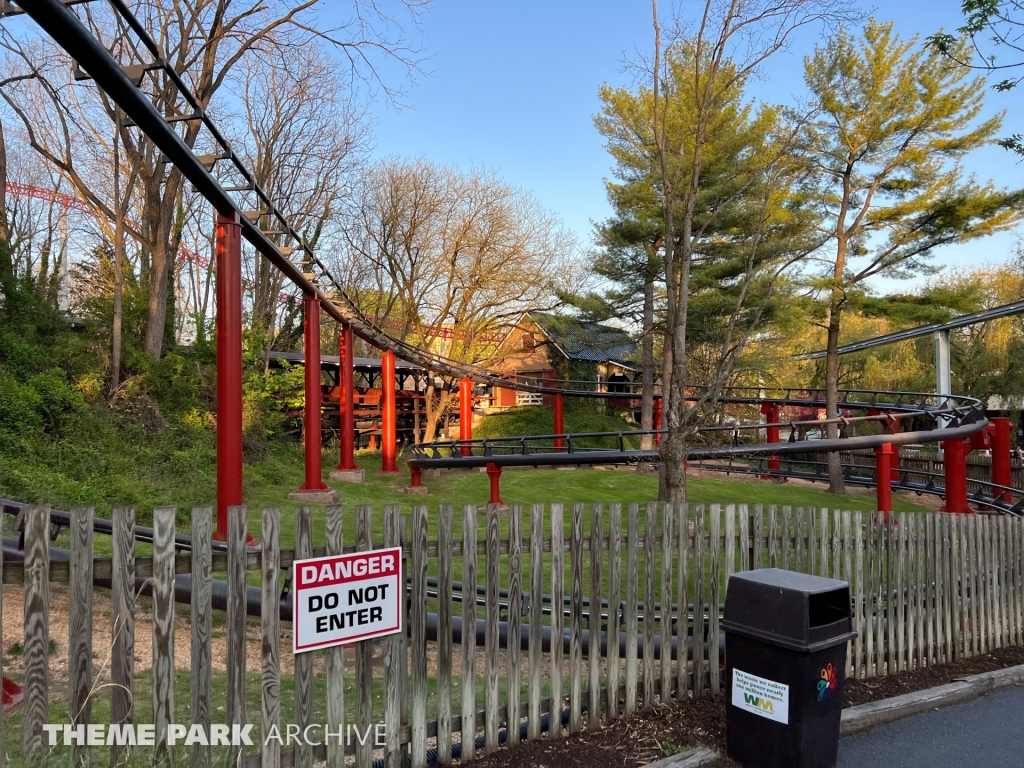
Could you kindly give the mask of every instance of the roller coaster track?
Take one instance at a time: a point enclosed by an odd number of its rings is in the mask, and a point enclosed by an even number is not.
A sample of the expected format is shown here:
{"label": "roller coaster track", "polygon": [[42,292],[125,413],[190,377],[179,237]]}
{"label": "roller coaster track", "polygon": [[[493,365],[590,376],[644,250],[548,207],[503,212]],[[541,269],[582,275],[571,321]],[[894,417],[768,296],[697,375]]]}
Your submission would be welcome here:
{"label": "roller coaster track", "polygon": [[[885,444],[902,445],[964,439],[982,430],[989,424],[982,401],[962,396],[943,397],[928,393],[840,390],[840,406],[842,413],[861,412],[865,415],[841,416],[836,418],[696,427],[687,456],[690,467],[719,472],[752,474],[783,479],[825,480],[824,463],[808,457],[814,454],[872,449]],[[438,441],[411,446],[408,464],[415,468],[528,467],[658,463],[662,459],[658,450],[643,450],[634,446],[642,435],[664,435],[664,431],[625,431]],[[789,390],[773,393],[746,388],[725,389],[718,398],[721,405],[771,404],[781,408],[821,408],[824,404],[823,390]],[[1011,488],[973,479],[969,482],[978,488],[968,499],[976,504],[1012,514],[1024,514],[1024,501],[1003,501],[1004,492],[1020,493]],[[901,469],[894,489],[944,496],[945,490],[934,473]],[[875,476],[856,473],[854,465],[846,465],[844,474],[850,484],[874,486]],[[783,442],[757,442],[757,431],[776,428],[790,433]],[[848,436],[834,439],[810,438],[830,423],[839,425]],[[934,424],[934,428],[895,431],[901,422]],[[589,393],[628,399],[636,394],[612,393]],[[767,467],[768,456],[780,467]],[[868,427],[872,434],[855,434]],[[701,394],[694,391],[690,396],[695,401]]]}

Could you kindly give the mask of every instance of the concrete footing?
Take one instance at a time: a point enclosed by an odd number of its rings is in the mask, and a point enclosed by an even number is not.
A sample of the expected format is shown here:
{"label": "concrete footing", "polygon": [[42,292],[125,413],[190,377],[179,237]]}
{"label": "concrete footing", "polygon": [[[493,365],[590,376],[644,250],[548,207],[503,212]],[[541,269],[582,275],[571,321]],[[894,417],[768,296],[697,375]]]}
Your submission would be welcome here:
{"label": "concrete footing", "polygon": [[401,493],[409,495],[426,495],[429,493],[427,486],[406,486],[399,489]]}
{"label": "concrete footing", "polygon": [[316,490],[304,490],[300,489],[288,494],[288,500],[309,504],[335,504],[338,500],[338,493],[336,489]]}
{"label": "concrete footing", "polygon": [[330,471],[328,477],[332,480],[342,482],[360,484],[365,483],[365,469],[347,470],[335,470]]}

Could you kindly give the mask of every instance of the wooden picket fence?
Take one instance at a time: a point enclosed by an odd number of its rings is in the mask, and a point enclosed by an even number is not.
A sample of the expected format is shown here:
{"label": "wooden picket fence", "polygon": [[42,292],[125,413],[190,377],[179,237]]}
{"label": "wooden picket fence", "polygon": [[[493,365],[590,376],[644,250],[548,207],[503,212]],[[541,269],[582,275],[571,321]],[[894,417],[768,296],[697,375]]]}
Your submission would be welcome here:
{"label": "wooden picket fence", "polygon": [[[176,551],[174,507],[154,509],[152,555],[138,554],[133,507],[114,511],[113,557],[94,557],[93,509],[72,510],[69,561],[50,560],[49,508],[28,508],[20,516],[25,561],[3,563],[3,583],[24,585],[23,750],[28,758],[46,753],[42,726],[50,718],[49,639],[51,583],[67,583],[69,598],[69,710],[73,723],[88,723],[98,696],[111,696],[112,722],[137,721],[134,623],[141,610],[135,583],[142,576],[152,588],[152,715],[156,737],[152,764],[278,766],[347,765],[425,766],[432,748],[440,765],[451,764],[453,742],[461,745],[461,760],[519,742],[592,728],[657,703],[720,691],[724,666],[719,647],[721,609],[729,574],[757,567],[779,567],[850,581],[855,640],[850,641],[847,674],[864,679],[950,662],[1024,641],[1024,523],[1015,517],[918,513],[897,515],[754,505],[543,505],[454,509],[386,506],[382,516],[369,507],[294,510],[294,549],[281,549],[281,510],[261,510],[259,551],[246,549],[247,509],[232,507],[226,552],[211,548],[211,509],[192,511],[192,551]],[[407,586],[403,633],[355,645],[353,660],[341,647],[294,656],[290,712],[282,692],[282,648],[290,654],[290,634],[283,631],[277,608],[292,560],[401,545]],[[382,721],[387,743],[282,746],[277,740],[224,759],[209,748],[168,746],[168,723],[176,722],[175,645],[174,575],[191,573],[189,723],[255,723],[256,735],[290,723],[353,723],[362,730]],[[98,692],[93,654],[93,583],[109,584],[113,599],[110,686]],[[255,570],[262,596],[260,668],[247,667],[246,588]],[[214,685],[213,627],[224,620],[226,685]],[[226,620],[210,608],[214,574],[227,573]],[[246,690],[258,681],[260,710],[249,711]],[[91,749],[75,746],[74,765],[87,764]],[[323,546],[314,546],[314,527],[323,533]]]}

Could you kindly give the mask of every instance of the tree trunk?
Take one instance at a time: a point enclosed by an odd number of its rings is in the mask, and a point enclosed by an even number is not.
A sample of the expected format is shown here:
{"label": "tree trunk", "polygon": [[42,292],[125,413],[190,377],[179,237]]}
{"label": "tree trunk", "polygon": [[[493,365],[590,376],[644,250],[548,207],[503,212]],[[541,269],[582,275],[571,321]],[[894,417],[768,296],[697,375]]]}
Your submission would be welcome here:
{"label": "tree trunk", "polygon": [[159,359],[163,346],[167,314],[167,303],[171,266],[171,260],[168,255],[168,246],[166,241],[156,237],[152,243],[146,335],[144,347],[145,353],[155,360]]}
{"label": "tree trunk", "polygon": [[3,126],[0,121],[0,252],[0,260],[5,260],[4,266],[0,266],[0,270],[9,265],[10,255],[6,253],[9,237],[6,209],[6,199],[7,165]]}
{"label": "tree trunk", "polygon": [[[642,362],[641,431],[649,431],[653,429],[653,394],[655,374],[654,369],[654,340],[653,335],[654,313],[654,288],[653,279],[649,276],[644,285]],[[654,443],[652,435],[642,435],[641,440],[641,450],[652,450]]]}
{"label": "tree trunk", "polygon": [[[446,410],[449,398],[449,389],[446,383],[438,390],[432,383],[427,386],[425,401],[425,419],[422,442],[431,442],[435,440],[438,427]],[[437,400],[435,405],[434,397],[436,393]]]}
{"label": "tree trunk", "polygon": [[6,189],[7,175],[6,154],[2,122],[0,124],[0,291],[5,297],[4,305],[7,314],[13,314],[14,304],[12,295],[14,288],[14,269],[12,257],[9,248],[9,233],[6,209]]}
{"label": "tree trunk", "polygon": [[[839,415],[838,398],[839,366],[838,348],[842,307],[841,297],[834,292],[830,306],[827,334],[826,367],[826,418],[832,419]],[[841,463],[841,456],[839,452],[826,453],[830,493],[839,494],[846,493]],[[826,424],[826,433],[829,439],[839,438],[838,424]]]}
{"label": "tree trunk", "polygon": [[267,328],[267,338],[264,359],[264,376],[269,374],[270,361],[272,348],[275,334],[275,329],[277,316],[276,305],[274,305],[271,311]]}
{"label": "tree trunk", "polygon": [[[661,383],[662,407],[662,421],[661,428],[664,429],[665,407],[668,401],[668,395],[671,383],[672,369],[672,346],[669,336],[665,333],[663,341],[663,354]],[[658,498],[663,501],[667,499],[666,479],[662,461],[662,465],[659,470],[659,485]]]}
{"label": "tree trunk", "polygon": [[114,279],[111,368],[111,394],[118,389],[120,382],[120,374],[122,351],[123,295],[124,273],[124,241],[123,218],[119,209],[115,227],[114,250]]}

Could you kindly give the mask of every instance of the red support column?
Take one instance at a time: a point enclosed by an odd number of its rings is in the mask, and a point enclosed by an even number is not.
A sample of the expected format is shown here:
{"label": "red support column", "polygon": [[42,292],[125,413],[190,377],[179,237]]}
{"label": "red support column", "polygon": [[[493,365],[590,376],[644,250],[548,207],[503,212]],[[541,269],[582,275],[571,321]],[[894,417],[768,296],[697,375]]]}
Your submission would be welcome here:
{"label": "red support column", "polygon": [[[655,396],[654,401],[653,428],[656,432],[662,430],[663,404],[664,396]],[[655,433],[654,440],[655,447],[660,447],[661,435]]]}
{"label": "red support column", "polygon": [[[892,445],[891,468],[891,477],[893,482],[898,483],[900,480],[900,449],[899,445]],[[900,433],[900,426],[899,421],[890,414],[889,421],[893,434]]]}
{"label": "red support column", "polygon": [[288,495],[291,500],[302,502],[321,503],[332,503],[337,500],[337,492],[329,488],[322,480],[322,441],[320,319],[320,304],[316,294],[304,294],[303,299],[304,327],[304,454],[305,480],[298,490]]}
{"label": "red support column", "polygon": [[328,489],[322,479],[322,424],[321,397],[320,304],[317,296],[308,294],[303,296],[304,310],[304,348],[305,364],[304,369],[305,401],[304,406],[305,480],[301,490],[323,490]]}
{"label": "red support column", "polygon": [[[473,403],[472,382],[468,377],[462,377],[459,387],[460,403],[460,419],[459,428],[461,441],[471,441],[472,436]],[[471,448],[468,442],[464,442],[460,447],[461,456],[471,456]]]}
{"label": "red support column", "polygon": [[494,504],[504,504],[500,497],[500,484],[501,468],[491,462],[486,469],[490,484],[490,497],[487,503]]}
{"label": "red support column", "polygon": [[[760,412],[766,417],[766,422],[770,425],[766,427],[768,443],[780,443],[780,434],[778,426],[770,426],[779,422],[779,406],[775,403],[766,402],[761,404]],[[780,463],[777,455],[769,456],[767,464],[769,471],[778,471],[780,468]],[[772,474],[762,475],[760,479],[772,479]]]}
{"label": "red support column", "polygon": [[966,442],[962,439],[944,441],[942,445],[944,460],[945,490],[945,502],[940,511],[956,513],[968,513],[972,511],[968,505],[967,491],[966,457],[969,450]]}
{"label": "red support column", "polygon": [[421,469],[418,467],[412,467],[411,472],[410,487],[421,487],[422,485]]}
{"label": "red support column", "polygon": [[358,469],[354,461],[354,407],[353,332],[351,326],[347,324],[340,329],[339,336],[339,429],[340,455],[336,471],[354,471]]}
{"label": "red support column", "polygon": [[226,541],[228,531],[227,508],[243,504],[242,465],[242,307],[241,284],[241,243],[239,215],[224,216],[218,213],[216,224],[216,242],[215,255],[216,265],[217,404],[217,527],[213,539]]}
{"label": "red support column", "polygon": [[381,441],[382,463],[381,472],[398,472],[396,461],[396,445],[397,441],[396,424],[396,402],[395,359],[392,350],[386,350],[382,357],[382,398],[381,402],[382,422],[382,437]]}
{"label": "red support column", "polygon": [[891,458],[893,453],[891,444],[885,444],[875,448],[875,455],[876,471],[875,476],[877,500],[877,511],[888,513],[892,512],[892,496],[891,485],[892,481],[891,470]]}
{"label": "red support column", "polygon": [[[1010,419],[1003,417],[992,417],[990,421],[992,432],[991,455],[991,483],[1012,488],[1011,440],[1011,424]],[[1012,494],[1008,490],[1001,493],[1003,502],[1012,502]]]}
{"label": "red support column", "polygon": [[[564,396],[561,392],[555,395],[553,406],[553,418],[554,434],[559,435],[564,434]],[[564,439],[557,436],[554,440],[555,452],[562,453],[564,446]]]}

